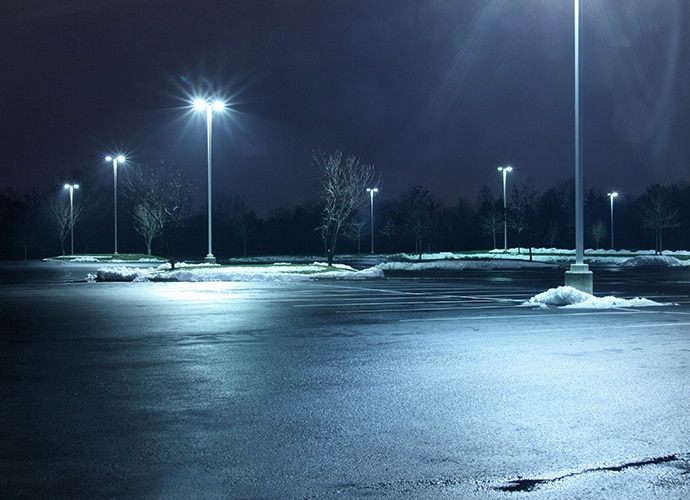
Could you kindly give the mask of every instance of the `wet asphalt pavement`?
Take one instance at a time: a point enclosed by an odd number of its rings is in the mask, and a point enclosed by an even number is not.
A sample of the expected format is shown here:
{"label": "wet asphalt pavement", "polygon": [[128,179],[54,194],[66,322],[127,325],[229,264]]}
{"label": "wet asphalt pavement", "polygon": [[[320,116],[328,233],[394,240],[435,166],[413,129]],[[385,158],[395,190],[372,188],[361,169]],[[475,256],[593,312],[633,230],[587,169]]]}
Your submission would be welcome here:
{"label": "wet asphalt pavement", "polygon": [[688,272],[600,272],[594,288],[626,295],[642,295],[673,306],[599,311],[519,308],[519,304],[562,276],[561,271],[402,274],[384,280],[293,283],[88,283],[83,280],[93,265],[0,265],[0,400],[0,493],[3,498],[684,498],[690,497],[690,301],[687,295]]}

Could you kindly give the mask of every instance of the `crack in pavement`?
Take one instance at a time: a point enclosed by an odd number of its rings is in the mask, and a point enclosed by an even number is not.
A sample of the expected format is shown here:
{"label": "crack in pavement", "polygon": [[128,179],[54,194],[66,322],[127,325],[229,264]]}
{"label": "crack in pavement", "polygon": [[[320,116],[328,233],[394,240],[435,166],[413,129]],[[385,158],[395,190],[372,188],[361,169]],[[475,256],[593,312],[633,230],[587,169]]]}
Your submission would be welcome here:
{"label": "crack in pavement", "polygon": [[306,499],[330,497],[334,495],[353,494],[358,497],[363,496],[389,496],[403,493],[409,495],[420,490],[441,488],[445,489],[462,488],[472,489],[473,482],[477,491],[485,491],[489,489],[505,492],[529,492],[542,485],[557,482],[571,477],[575,477],[590,473],[603,472],[620,472],[628,469],[660,464],[676,462],[681,476],[690,474],[690,453],[686,454],[675,454],[630,462],[619,465],[595,467],[573,472],[550,478],[519,478],[511,480],[500,486],[490,486],[491,481],[474,481],[467,477],[446,477],[411,479],[402,479],[364,484],[353,482],[347,482],[335,484],[332,489],[324,493],[299,498]]}
{"label": "crack in pavement", "polygon": [[[556,482],[570,477],[574,477],[590,473],[609,471],[618,472],[631,468],[635,468],[671,462],[681,461],[682,459],[679,455],[674,454],[661,457],[657,457],[623,464],[615,466],[605,466],[590,468],[574,472],[551,478],[520,478],[512,480],[501,486],[494,487],[494,489],[501,491],[514,492],[529,492],[541,485]],[[687,474],[688,470],[682,473]]]}

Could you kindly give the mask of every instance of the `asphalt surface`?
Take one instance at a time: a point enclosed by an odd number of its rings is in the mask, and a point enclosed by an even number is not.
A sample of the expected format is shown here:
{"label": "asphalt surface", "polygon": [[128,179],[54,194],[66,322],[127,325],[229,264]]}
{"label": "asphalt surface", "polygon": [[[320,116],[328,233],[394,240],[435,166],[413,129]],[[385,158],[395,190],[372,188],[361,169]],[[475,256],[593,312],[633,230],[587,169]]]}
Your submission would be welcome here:
{"label": "asphalt surface", "polygon": [[0,400],[0,496],[7,498],[690,498],[690,273],[687,269],[595,270],[595,293],[623,297],[644,296],[668,305],[650,308],[595,311],[520,307],[528,297],[562,283],[562,270],[392,273],[385,280],[288,283],[88,283],[84,279],[94,266],[34,263],[0,265]]}

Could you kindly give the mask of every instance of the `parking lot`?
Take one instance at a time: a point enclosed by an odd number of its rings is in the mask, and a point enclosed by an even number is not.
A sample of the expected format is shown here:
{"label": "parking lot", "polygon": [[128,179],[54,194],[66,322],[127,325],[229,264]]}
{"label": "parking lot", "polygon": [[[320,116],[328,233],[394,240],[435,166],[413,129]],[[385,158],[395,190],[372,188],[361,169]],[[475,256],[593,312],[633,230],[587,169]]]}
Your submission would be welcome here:
{"label": "parking lot", "polygon": [[561,270],[393,273],[383,280],[288,283],[89,283],[78,278],[87,268],[61,267],[35,281],[36,270],[3,274],[0,396],[5,404],[0,420],[0,488],[8,497],[173,498],[330,498],[334,497],[435,498],[512,498],[516,491],[534,498],[685,498],[690,492],[689,468],[690,316],[685,269],[626,273],[600,268],[595,276],[596,293],[648,297],[668,306],[598,310],[520,307],[525,300],[562,280]]}

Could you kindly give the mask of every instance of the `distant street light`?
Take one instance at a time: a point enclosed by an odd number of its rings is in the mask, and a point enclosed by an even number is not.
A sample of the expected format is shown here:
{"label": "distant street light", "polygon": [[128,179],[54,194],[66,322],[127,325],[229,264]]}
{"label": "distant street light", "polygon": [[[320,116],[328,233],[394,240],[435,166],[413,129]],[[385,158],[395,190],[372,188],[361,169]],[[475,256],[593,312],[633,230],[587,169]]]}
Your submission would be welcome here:
{"label": "distant street light", "polygon": [[125,157],[121,155],[117,156],[106,156],[105,160],[108,162],[112,162],[113,166],[114,182],[114,255],[118,255],[118,244],[117,201],[117,169],[118,163],[125,163]]}
{"label": "distant street light", "polygon": [[613,216],[614,208],[614,198],[618,196],[618,192],[611,192],[606,194],[610,199],[610,221],[611,243],[611,249],[614,249],[614,220]]}
{"label": "distant street light", "polygon": [[512,171],[513,169],[510,165],[505,167],[498,167],[498,171],[502,171],[503,187],[503,210],[504,232],[504,251],[507,251],[507,211],[506,188],[506,183],[507,173]]}
{"label": "distant street light", "polygon": [[370,196],[370,210],[371,232],[371,254],[375,253],[374,252],[374,220],[373,201],[374,195],[379,192],[378,188],[367,188],[367,192],[369,192]]}
{"label": "distant street light", "polygon": [[207,158],[208,180],[208,253],[205,259],[208,262],[215,263],[216,260],[212,252],[212,118],[214,110],[220,112],[225,108],[225,104],[219,100],[209,101],[202,99],[195,99],[193,104],[196,111],[206,111],[207,137]]}
{"label": "distant street light", "polygon": [[65,184],[64,187],[65,189],[69,189],[70,197],[70,221],[71,243],[71,255],[74,255],[74,240],[73,236],[74,224],[73,198],[74,189],[79,189],[79,184]]}

